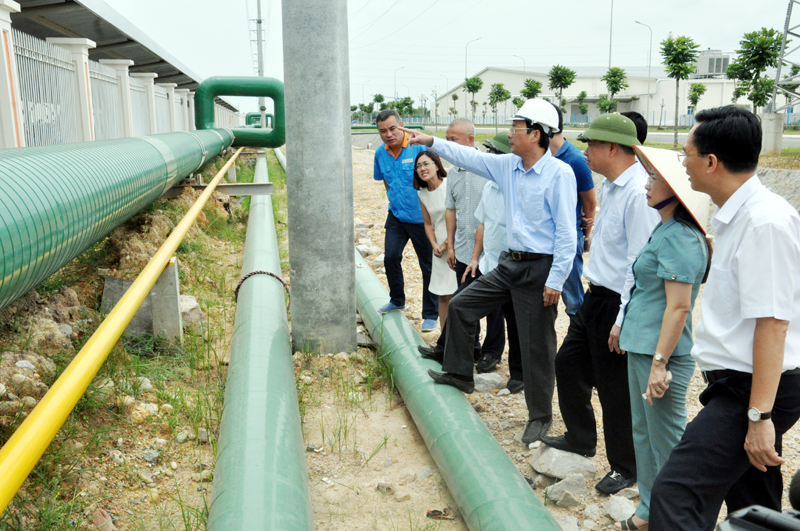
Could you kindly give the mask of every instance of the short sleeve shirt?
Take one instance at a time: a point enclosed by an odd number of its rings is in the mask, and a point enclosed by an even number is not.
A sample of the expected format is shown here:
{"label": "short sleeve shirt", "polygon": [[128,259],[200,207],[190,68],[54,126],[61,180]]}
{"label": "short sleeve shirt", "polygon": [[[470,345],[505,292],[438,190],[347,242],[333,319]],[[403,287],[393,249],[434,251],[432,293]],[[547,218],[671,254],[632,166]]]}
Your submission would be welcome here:
{"label": "short sleeve shirt", "polygon": [[483,275],[497,267],[501,253],[508,250],[506,234],[506,218],[504,198],[503,194],[496,183],[489,181],[484,186],[480,203],[475,213],[476,220],[484,224],[483,243],[483,252],[479,260],[479,269]]}
{"label": "short sleeve shirt", "polygon": [[481,199],[483,188],[487,180],[462,168],[452,166],[446,179],[447,191],[445,198],[445,208],[455,210],[456,216],[456,228],[454,238],[455,255],[457,260],[464,264],[468,264],[472,258],[478,221],[475,217],[475,212]]}
{"label": "short sleeve shirt", "polygon": [[418,153],[426,149],[420,145],[409,145],[407,134],[399,154],[396,158],[383,143],[376,149],[374,163],[374,180],[386,181],[387,187],[387,195],[389,202],[389,209],[400,222],[423,224],[423,219],[417,191],[413,186],[414,164]]}
{"label": "short sleeve shirt", "polygon": [[[592,177],[592,173],[588,166],[585,156],[577,147],[565,139],[564,143],[559,150],[555,157],[571,166],[575,175],[578,193],[588,191],[594,189],[594,182]],[[577,197],[576,220],[577,231],[581,231],[580,227],[581,223],[581,216],[583,205],[580,196]]]}
{"label": "short sleeve shirt", "polygon": [[625,351],[653,355],[657,346],[666,305],[665,280],[692,284],[691,300],[692,304],[680,338],[671,356],[690,355],[693,344],[692,335],[692,310],[707,266],[708,254],[703,233],[697,228],[671,218],[665,222],[658,224],[633,264],[634,283],[620,333],[620,348]]}

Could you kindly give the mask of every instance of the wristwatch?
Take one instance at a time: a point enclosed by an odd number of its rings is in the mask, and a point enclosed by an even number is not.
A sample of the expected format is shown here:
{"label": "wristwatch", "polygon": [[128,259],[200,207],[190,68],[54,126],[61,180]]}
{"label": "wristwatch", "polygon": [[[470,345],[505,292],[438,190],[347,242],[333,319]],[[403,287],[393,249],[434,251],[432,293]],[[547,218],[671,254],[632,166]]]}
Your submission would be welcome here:
{"label": "wristwatch", "polygon": [[747,415],[750,421],[755,422],[759,422],[765,420],[770,419],[772,415],[772,412],[762,412],[758,409],[754,407],[750,407],[747,411]]}
{"label": "wristwatch", "polygon": [[654,361],[666,364],[668,360],[668,359],[664,357],[661,353],[656,352],[654,356]]}

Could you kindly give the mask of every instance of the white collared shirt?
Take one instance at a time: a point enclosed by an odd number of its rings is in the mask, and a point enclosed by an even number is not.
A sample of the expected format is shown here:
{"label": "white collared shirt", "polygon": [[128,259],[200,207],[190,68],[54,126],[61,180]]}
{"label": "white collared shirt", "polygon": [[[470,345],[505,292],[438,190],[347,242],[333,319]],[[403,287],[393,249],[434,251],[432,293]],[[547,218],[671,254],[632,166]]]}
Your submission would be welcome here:
{"label": "white collared shirt", "polygon": [[599,200],[601,206],[594,224],[589,262],[584,269],[584,276],[593,284],[607,288],[622,295],[620,309],[615,322],[620,327],[624,316],[624,309],[630,297],[630,292],[634,284],[632,266],[639,252],[647,242],[660,217],[657,211],[647,205],[645,185],[648,177],[644,167],[637,161],[613,181],[604,179]]}
{"label": "white collared shirt", "polygon": [[783,371],[800,367],[800,216],[789,203],[763,186],[757,176],[753,176],[742,185],[713,216],[712,223],[716,229],[716,242],[713,255],[711,271],[701,299],[702,316],[696,331],[692,355],[702,370],[729,369],[752,373],[754,333],[757,318],[772,317],[789,322],[784,351]]}
{"label": "white collared shirt", "polygon": [[486,274],[497,267],[501,253],[508,250],[506,231],[506,220],[504,196],[496,182],[488,181],[484,187],[479,205],[475,212],[476,220],[484,225],[483,240],[483,251],[479,259],[479,268],[482,274]]}

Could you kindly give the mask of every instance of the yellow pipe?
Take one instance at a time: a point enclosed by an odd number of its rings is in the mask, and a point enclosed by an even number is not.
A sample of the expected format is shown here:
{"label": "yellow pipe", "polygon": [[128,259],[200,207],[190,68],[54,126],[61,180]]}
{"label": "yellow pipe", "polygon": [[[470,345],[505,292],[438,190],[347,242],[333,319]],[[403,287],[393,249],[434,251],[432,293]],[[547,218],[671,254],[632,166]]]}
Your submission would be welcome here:
{"label": "yellow pipe", "polygon": [[159,277],[223,176],[234,162],[244,148],[239,148],[208,185],[201,195],[100,326],[30,414],[0,450],[0,514],[4,511],[73,409]]}

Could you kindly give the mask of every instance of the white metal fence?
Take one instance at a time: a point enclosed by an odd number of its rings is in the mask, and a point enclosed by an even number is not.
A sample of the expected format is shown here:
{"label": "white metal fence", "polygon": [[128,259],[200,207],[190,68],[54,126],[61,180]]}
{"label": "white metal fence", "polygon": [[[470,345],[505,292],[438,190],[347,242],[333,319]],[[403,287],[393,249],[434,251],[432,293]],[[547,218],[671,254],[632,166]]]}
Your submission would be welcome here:
{"label": "white metal fence", "polygon": [[[18,98],[25,144],[29,146],[41,146],[88,140],[87,126],[96,140],[113,139],[131,135],[142,136],[151,133],[151,121],[155,115],[155,132],[164,133],[194,128],[189,96],[184,92],[177,94],[157,84],[150,77],[128,77],[129,92],[121,90],[119,74],[115,69],[94,61],[86,62],[85,57],[12,28],[19,92]],[[215,119],[218,127],[236,127],[244,125],[244,114],[235,112],[215,103]],[[130,104],[130,120],[123,114]]]}
{"label": "white metal fence", "polygon": [[92,101],[92,110],[95,138],[97,140],[102,140],[119,138],[121,132],[120,127],[122,106],[121,108],[119,85],[115,70],[95,61],[89,61],[89,76],[91,85]]}
{"label": "white metal fence", "polygon": [[26,145],[33,146],[51,145],[79,141],[76,127],[78,112],[76,73],[71,54],[66,50],[16,30],[12,29],[15,59],[17,65],[23,126]]}
{"label": "white metal fence", "polygon": [[129,77],[131,105],[132,122],[133,136],[143,136],[149,134],[149,116],[147,100],[147,93],[145,84],[140,78]]}

